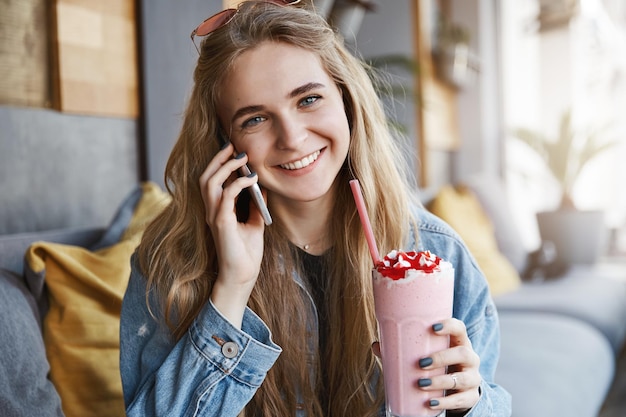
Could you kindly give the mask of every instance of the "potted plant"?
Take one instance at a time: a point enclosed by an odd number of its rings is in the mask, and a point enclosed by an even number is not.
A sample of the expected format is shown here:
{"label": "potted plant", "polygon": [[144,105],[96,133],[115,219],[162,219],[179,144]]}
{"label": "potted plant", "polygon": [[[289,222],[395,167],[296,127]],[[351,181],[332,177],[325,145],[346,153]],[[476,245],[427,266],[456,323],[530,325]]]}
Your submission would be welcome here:
{"label": "potted plant", "polygon": [[333,5],[330,17],[330,23],[337,28],[348,44],[355,45],[356,41],[356,37],[366,12],[371,12],[376,10],[376,3],[370,0],[336,0]]}
{"label": "potted plant", "polygon": [[442,79],[457,89],[460,89],[469,84],[474,80],[479,70],[479,62],[475,55],[470,48],[470,33],[466,28],[458,24],[452,22],[442,14],[440,14],[436,29],[436,35],[434,39],[433,54],[437,75]]}
{"label": "potted plant", "polygon": [[558,183],[561,191],[560,204],[556,210],[537,213],[538,226],[542,240],[553,243],[556,249],[558,261],[566,264],[579,263],[592,263],[600,256],[604,249],[607,238],[607,232],[604,222],[604,212],[600,210],[581,210],[577,208],[573,196],[573,189],[584,167],[593,159],[617,144],[616,140],[607,139],[606,128],[594,128],[583,131],[573,129],[571,111],[566,111],[561,120],[557,138],[551,138],[541,133],[527,129],[516,129],[513,135],[534,150],[541,157],[551,174]]}

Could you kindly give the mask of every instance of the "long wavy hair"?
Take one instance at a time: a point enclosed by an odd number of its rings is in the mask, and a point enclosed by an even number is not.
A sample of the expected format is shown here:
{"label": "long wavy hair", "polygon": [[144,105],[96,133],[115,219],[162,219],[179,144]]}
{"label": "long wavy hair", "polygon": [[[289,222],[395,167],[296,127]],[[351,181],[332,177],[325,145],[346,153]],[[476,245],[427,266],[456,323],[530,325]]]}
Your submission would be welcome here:
{"label": "long wavy hair", "polygon": [[406,163],[388,129],[384,110],[362,62],[346,49],[337,33],[315,12],[302,7],[282,6],[261,2],[244,2],[230,22],[204,38],[194,76],[194,84],[185,113],[181,132],[166,165],[165,185],[173,200],[145,232],[138,251],[141,267],[147,278],[148,292],[154,292],[160,301],[159,310],[175,339],[181,339],[209,298],[218,272],[216,248],[205,220],[205,210],[199,186],[199,176],[219,149],[217,112],[222,81],[240,55],[264,42],[282,42],[306,49],[318,55],[324,68],[342,92],[351,134],[348,157],[336,180],[337,197],[332,217],[326,226],[333,245],[329,253],[326,299],[329,334],[326,350],[321,353],[306,330],[310,300],[293,277],[300,269],[298,255],[291,248],[280,219],[264,230],[264,254],[258,279],[247,305],[271,328],[274,341],[283,348],[283,352],[242,414],[249,416],[292,416],[296,409],[305,409],[308,416],[375,416],[384,401],[380,362],[371,352],[371,345],[377,338],[371,283],[372,261],[349,185],[349,179],[359,178],[380,253],[403,246],[411,219],[410,215]]}

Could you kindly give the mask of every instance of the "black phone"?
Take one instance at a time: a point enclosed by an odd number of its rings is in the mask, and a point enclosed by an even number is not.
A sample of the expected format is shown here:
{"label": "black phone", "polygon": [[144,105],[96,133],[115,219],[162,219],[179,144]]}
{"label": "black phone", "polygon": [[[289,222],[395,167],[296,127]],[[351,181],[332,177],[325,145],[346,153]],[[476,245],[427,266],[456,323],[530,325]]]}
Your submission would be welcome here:
{"label": "black phone", "polygon": [[[260,212],[266,225],[268,226],[272,224],[272,219],[258,183],[256,183],[246,189],[238,197],[236,205],[236,209],[238,220],[245,222],[249,215],[249,207],[250,199],[252,199]],[[238,174],[241,176],[247,176],[251,174],[251,171],[246,163],[245,165],[238,170]],[[227,137],[221,129],[218,135],[220,146],[227,144]]]}

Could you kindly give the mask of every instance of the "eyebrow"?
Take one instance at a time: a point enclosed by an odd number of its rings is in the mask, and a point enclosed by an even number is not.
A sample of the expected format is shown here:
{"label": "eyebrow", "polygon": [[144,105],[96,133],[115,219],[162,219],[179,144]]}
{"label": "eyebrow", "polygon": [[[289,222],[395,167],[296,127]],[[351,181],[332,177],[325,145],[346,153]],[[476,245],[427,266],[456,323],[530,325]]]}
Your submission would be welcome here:
{"label": "eyebrow", "polygon": [[[292,90],[288,95],[288,98],[294,98],[300,95],[308,92],[312,90],[325,87],[325,85],[321,83],[313,82],[309,82]],[[246,106],[239,109],[235,112],[231,119],[232,122],[243,116],[247,114],[255,113],[261,111],[265,108],[263,105],[249,105],[251,106]]]}
{"label": "eyebrow", "polygon": [[298,96],[302,94],[318,88],[322,88],[325,87],[323,84],[315,82],[310,82],[294,89],[288,96],[289,98],[293,98]]}
{"label": "eyebrow", "polygon": [[234,123],[234,121],[243,116],[247,114],[255,113],[260,111],[264,109],[264,106],[260,105],[252,105],[250,106],[242,107],[235,112],[231,119],[231,123]]}

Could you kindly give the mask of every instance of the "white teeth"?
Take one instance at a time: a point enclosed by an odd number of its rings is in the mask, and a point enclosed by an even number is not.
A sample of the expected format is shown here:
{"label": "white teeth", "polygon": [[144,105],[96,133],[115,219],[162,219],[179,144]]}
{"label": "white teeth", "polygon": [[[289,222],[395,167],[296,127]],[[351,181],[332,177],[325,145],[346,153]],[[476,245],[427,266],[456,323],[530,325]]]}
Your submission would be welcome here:
{"label": "white teeth", "polygon": [[319,150],[312,154],[297,161],[279,165],[284,169],[291,170],[300,169],[305,167],[309,165],[315,161],[320,154]]}

